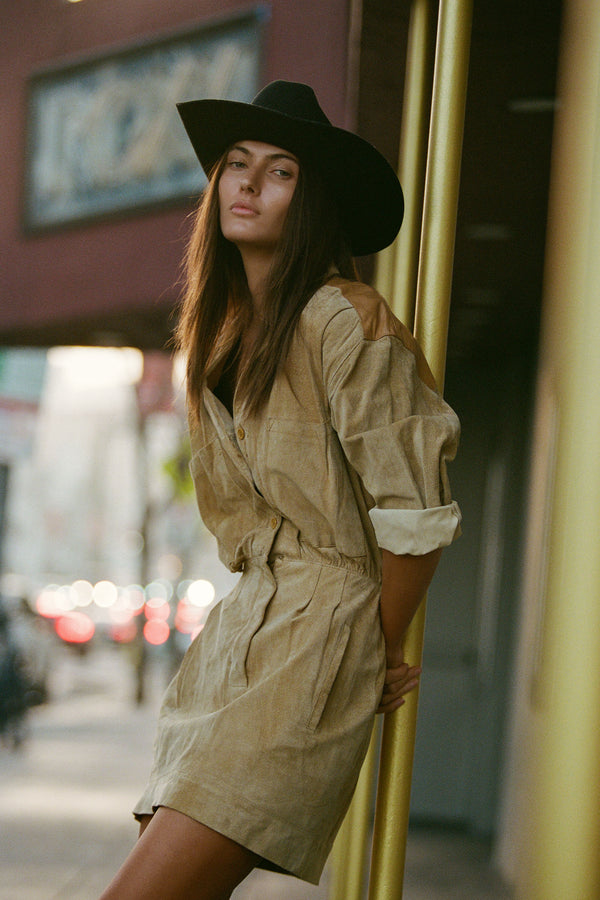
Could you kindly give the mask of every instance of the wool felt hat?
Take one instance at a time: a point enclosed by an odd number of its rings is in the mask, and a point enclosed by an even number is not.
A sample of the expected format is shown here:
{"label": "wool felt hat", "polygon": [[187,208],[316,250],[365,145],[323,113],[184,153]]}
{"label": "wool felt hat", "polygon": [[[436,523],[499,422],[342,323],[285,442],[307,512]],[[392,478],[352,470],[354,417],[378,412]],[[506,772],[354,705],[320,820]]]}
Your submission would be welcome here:
{"label": "wool felt hat", "polygon": [[342,226],[349,240],[353,254],[359,256],[377,252],[392,243],[401,226],[404,209],[403,193],[395,172],[380,152],[370,143],[351,132],[333,125],[322,110],[312,89],[306,84],[276,80],[260,91],[251,103],[214,99],[204,99],[178,103],[177,108],[200,163],[207,175],[229,147],[237,141],[254,140],[272,144],[295,154],[301,162],[310,162],[322,173],[325,183],[338,205]]}

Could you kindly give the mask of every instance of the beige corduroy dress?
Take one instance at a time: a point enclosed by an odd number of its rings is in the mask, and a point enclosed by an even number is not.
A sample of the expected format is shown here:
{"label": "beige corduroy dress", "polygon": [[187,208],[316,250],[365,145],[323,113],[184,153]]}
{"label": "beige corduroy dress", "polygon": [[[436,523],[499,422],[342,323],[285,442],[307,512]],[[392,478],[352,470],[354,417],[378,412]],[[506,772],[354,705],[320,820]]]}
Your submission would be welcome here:
{"label": "beige corduroy dress", "polygon": [[211,611],[203,631],[192,643],[163,701],[150,782],[134,813],[147,814],[162,805],[177,809],[258,853],[266,863],[316,884],[354,789],[381,694],[385,668],[384,643],[379,620],[380,546],[397,553],[422,554],[450,543],[459,531],[460,513],[449,492],[444,462],[455,455],[459,432],[458,419],[435,389],[433,378],[413,338],[372,288],[335,277],[314,294],[302,314],[285,364],[277,376],[268,402],[257,416],[247,417],[234,397],[233,417],[208,386],[192,435],[192,468],[202,520],[216,536],[222,562],[242,575],[232,592]]}

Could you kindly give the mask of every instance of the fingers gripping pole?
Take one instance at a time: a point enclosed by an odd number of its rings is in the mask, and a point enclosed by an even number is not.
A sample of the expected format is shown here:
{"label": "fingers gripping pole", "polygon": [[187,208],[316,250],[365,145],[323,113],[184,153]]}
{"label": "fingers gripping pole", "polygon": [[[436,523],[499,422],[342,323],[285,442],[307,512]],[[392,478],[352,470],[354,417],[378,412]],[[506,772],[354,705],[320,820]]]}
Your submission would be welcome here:
{"label": "fingers gripping pole", "polygon": [[[440,0],[432,104],[417,290],[415,331],[439,385],[443,386],[451,288],[471,30],[472,0]],[[400,900],[402,892],[417,711],[417,692],[411,692],[403,708],[388,716],[384,725],[374,837],[369,900]],[[421,660],[425,617],[425,601],[408,631],[405,656],[415,665]]]}

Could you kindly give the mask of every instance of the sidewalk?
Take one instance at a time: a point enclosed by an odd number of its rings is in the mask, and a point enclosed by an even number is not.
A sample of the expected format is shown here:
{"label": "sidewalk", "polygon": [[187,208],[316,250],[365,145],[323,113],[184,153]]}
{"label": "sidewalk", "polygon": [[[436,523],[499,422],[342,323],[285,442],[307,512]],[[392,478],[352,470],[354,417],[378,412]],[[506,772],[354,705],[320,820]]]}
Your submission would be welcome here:
{"label": "sidewalk", "polygon": [[[132,677],[122,656],[108,649],[95,652],[89,660],[62,654],[55,672],[52,703],[31,711],[29,737],[21,751],[15,754],[0,746],[0,900],[96,900],[135,841],[137,829],[129,811],[139,795],[149,769],[157,708],[163,685],[160,671],[155,671],[151,683],[149,703],[141,709],[132,704]],[[441,832],[420,832],[409,839],[404,900],[508,900],[509,896],[488,869],[486,848],[460,836]],[[234,900],[327,900],[327,871],[317,889],[289,877],[256,871],[233,893]]]}

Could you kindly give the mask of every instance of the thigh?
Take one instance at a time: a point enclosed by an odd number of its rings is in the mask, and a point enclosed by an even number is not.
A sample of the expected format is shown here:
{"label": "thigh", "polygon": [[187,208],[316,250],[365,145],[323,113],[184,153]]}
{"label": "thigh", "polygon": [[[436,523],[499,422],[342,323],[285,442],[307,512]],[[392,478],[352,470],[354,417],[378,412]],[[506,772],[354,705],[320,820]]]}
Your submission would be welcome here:
{"label": "thigh", "polygon": [[160,807],[147,823],[143,822],[140,838],[119,872],[100,900],[226,900],[234,889],[257,864],[259,857],[230,839],[183,814],[165,807]]}
{"label": "thigh", "polygon": [[139,817],[139,832],[138,837],[141,837],[144,832],[150,823],[153,817],[150,813]]}

